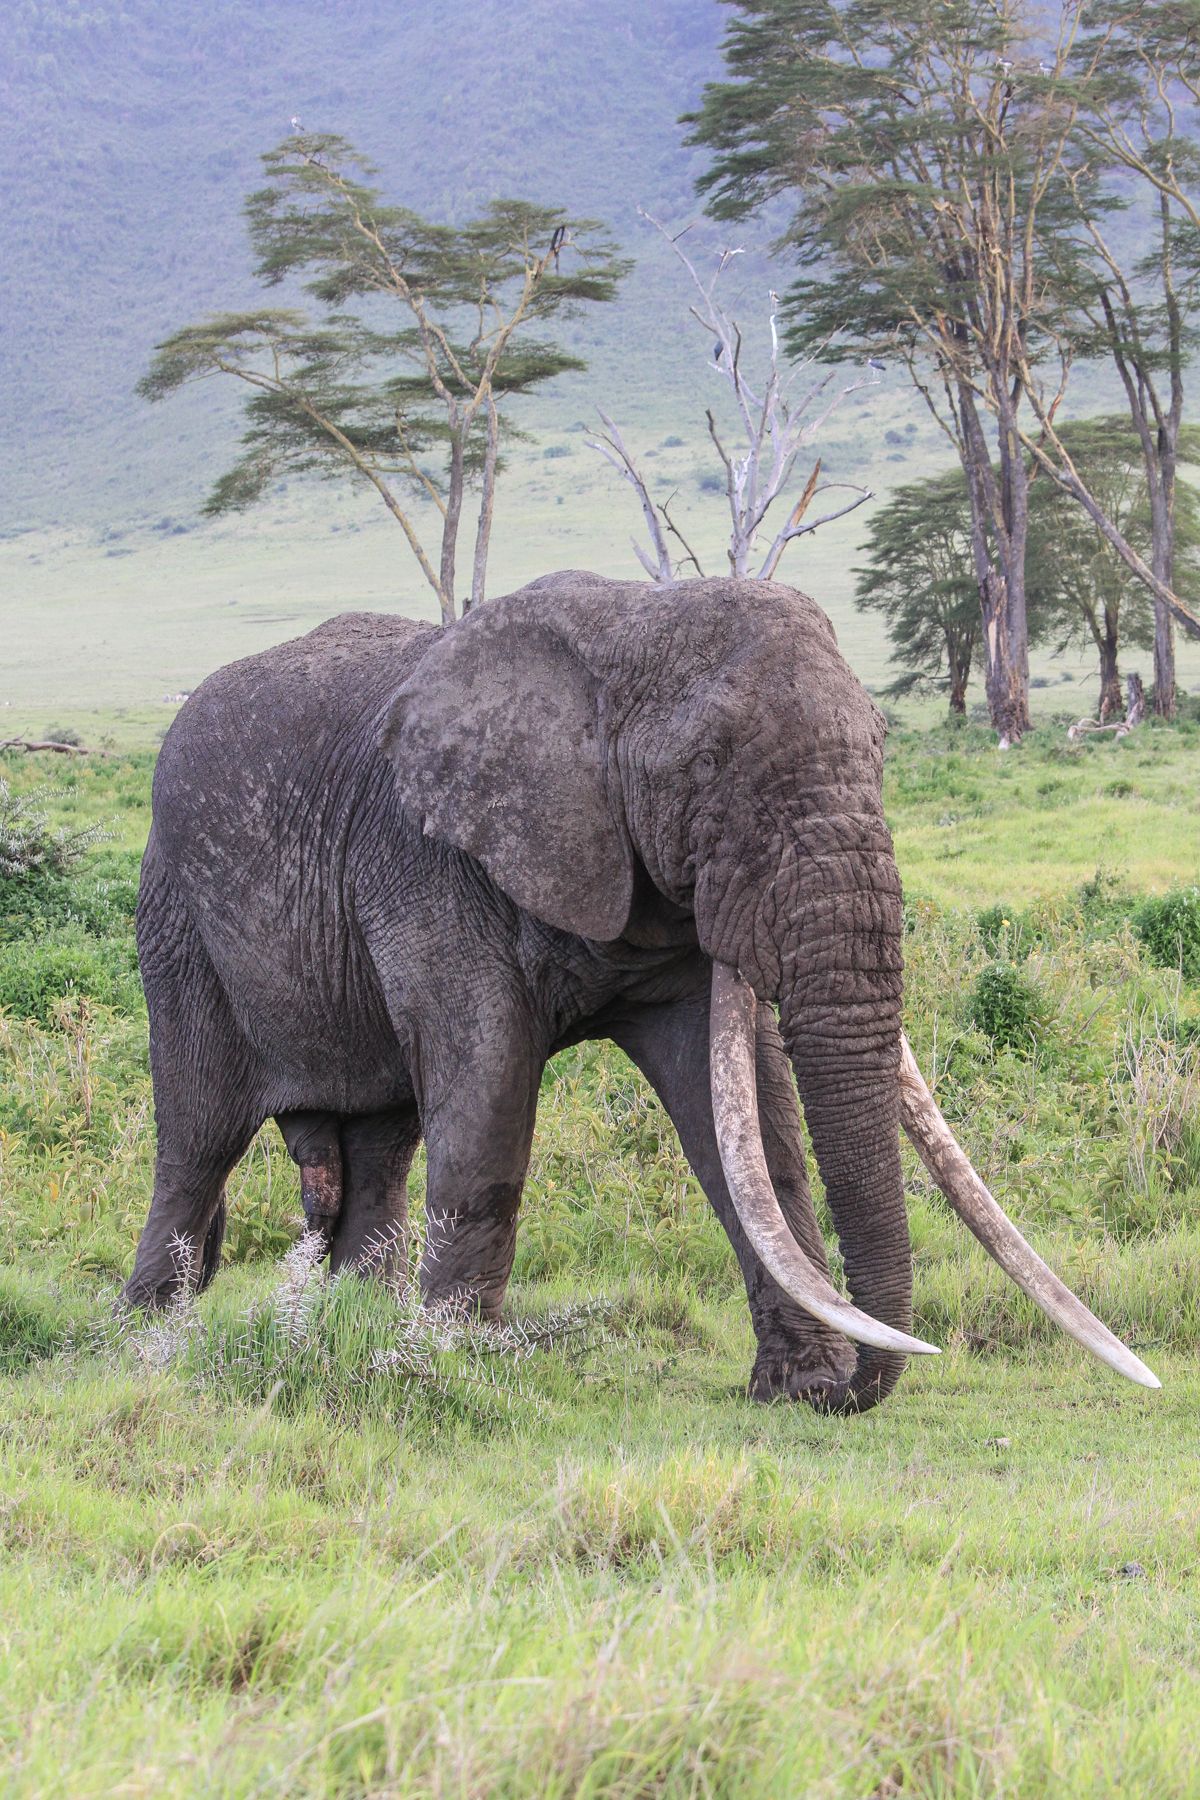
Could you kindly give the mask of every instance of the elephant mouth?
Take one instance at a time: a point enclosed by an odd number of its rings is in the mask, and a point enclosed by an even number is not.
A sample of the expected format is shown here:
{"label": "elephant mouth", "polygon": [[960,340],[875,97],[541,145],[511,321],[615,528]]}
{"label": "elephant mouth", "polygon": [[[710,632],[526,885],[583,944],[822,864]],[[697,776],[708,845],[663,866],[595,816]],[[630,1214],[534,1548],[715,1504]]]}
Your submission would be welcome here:
{"label": "elephant mouth", "polygon": [[[935,1347],[875,1319],[848,1301],[809,1260],[791,1232],[772,1186],[760,1132],[755,1071],[755,996],[748,984],[726,965],[714,961],[710,1018],[710,1074],[713,1112],[720,1157],[731,1199],[747,1236],[765,1267],[784,1291],[809,1314],[853,1340],[876,1349],[901,1354],[938,1354]],[[995,1200],[961,1148],[926,1085],[906,1038],[902,1036],[899,1081],[900,1122],[940,1191],[990,1256],[1057,1326],[1123,1377],[1150,1389],[1161,1385],[1151,1370],[1098,1319],[1045,1264]]]}

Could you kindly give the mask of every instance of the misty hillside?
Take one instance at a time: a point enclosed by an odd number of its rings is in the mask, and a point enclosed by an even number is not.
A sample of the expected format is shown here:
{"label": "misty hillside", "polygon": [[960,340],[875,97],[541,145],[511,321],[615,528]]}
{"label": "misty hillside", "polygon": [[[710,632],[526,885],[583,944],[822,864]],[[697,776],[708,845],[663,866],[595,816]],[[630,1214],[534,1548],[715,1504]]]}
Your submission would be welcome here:
{"label": "misty hillside", "polygon": [[[6,0],[6,54],[0,62],[0,168],[6,203],[0,282],[4,375],[0,390],[0,533],[45,526],[100,527],[191,514],[231,457],[238,435],[237,394],[211,384],[152,410],[132,393],[157,341],[186,321],[258,300],[241,214],[242,197],[260,181],[259,155],[286,135],[296,114],[306,129],[342,132],[377,164],[386,196],[441,218],[465,217],[497,195],[519,195],[605,220],[637,265],[615,306],[597,309],[567,332],[590,366],[524,403],[516,419],[544,439],[594,420],[597,403],[614,411],[635,439],[679,433],[704,456],[703,408],[713,389],[687,316],[687,283],[662,242],[636,216],[639,203],[675,226],[700,215],[692,183],[703,159],[684,148],[678,116],[722,70],[719,48],[726,12],[715,0],[398,0],[108,0]],[[836,416],[821,434],[826,470],[886,484],[946,459],[946,445],[899,374]],[[753,253],[737,265],[742,323],[762,328],[765,288],[781,280]],[[1079,369],[1072,382],[1072,411],[1113,403],[1112,386]],[[765,249],[750,226],[736,240]]]}
{"label": "misty hillside", "polygon": [[[239,207],[259,178],[258,155],[288,133],[290,117],[347,135],[377,163],[388,195],[437,217],[463,217],[497,194],[518,194],[605,219],[640,264],[619,305],[582,326],[579,347],[593,365],[580,398],[563,382],[548,406],[583,413],[597,394],[635,418],[653,387],[656,413],[669,410],[668,389],[686,388],[689,359],[675,327],[685,296],[659,245],[635,215],[638,202],[679,222],[697,212],[691,185],[697,159],[683,148],[676,118],[718,71],[723,9],[713,0],[381,0],[258,0],[252,9],[226,0],[11,1],[1,103],[6,124],[0,160],[7,212],[0,303],[5,324],[2,449],[5,525],[81,521],[192,506],[232,444],[237,426],[231,399],[214,388],[153,412],[131,394],[155,342],[185,320],[256,297]],[[675,318],[661,316],[672,294]]]}

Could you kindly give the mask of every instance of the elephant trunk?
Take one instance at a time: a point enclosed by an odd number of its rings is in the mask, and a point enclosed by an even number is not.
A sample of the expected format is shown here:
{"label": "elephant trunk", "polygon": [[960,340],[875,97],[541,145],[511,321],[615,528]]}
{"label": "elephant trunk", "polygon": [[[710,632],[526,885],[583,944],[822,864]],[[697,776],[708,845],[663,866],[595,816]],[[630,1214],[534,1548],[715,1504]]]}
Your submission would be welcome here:
{"label": "elephant trunk", "polygon": [[[842,1255],[848,1289],[855,1304],[899,1332],[910,1333],[912,1321],[912,1265],[900,1154],[897,1086],[898,1022],[885,1007],[883,1017],[861,1018],[854,1029],[854,1015],[871,1010],[852,1005],[844,1009],[852,1017],[812,1016],[811,1001],[800,1020],[794,1003],[785,997],[780,1019]],[[845,1388],[825,1396],[830,1410],[864,1411],[891,1393],[904,1367],[904,1357],[872,1346],[860,1346],[856,1368]]]}

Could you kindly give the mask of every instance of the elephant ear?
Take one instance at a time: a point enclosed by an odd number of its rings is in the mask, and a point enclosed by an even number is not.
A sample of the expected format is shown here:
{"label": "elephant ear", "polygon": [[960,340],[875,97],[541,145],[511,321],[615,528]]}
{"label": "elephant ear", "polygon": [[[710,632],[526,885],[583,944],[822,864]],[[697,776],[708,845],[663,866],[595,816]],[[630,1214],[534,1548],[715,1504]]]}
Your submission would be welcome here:
{"label": "elephant ear", "polygon": [[602,942],[621,936],[632,906],[634,858],[618,800],[610,804],[598,684],[572,646],[569,622],[546,616],[555,603],[549,595],[527,591],[489,603],[443,632],[394,696],[380,743],[393,766],[404,806],[422,818],[424,831],[473,855],[514,902],[553,926]]}

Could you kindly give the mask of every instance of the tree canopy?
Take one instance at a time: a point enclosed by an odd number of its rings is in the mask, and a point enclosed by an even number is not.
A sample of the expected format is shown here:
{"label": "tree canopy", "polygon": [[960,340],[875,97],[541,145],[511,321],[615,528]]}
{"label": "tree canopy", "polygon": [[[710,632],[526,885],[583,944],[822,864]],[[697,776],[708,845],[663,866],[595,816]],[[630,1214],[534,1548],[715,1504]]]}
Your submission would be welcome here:
{"label": "tree canopy", "polygon": [[[370,481],[400,524],[446,619],[455,616],[457,546],[466,486],[474,480],[480,491],[469,605],[482,599],[501,435],[514,429],[503,416],[504,403],[582,362],[544,334],[547,325],[582,305],[610,301],[628,267],[601,224],[521,200],[494,200],[480,216],[454,226],[429,221],[410,209],[385,202],[371,180],[374,172],[341,136],[297,133],[263,157],[268,182],[249,196],[245,207],[257,278],[269,288],[297,280],[321,309],[318,317],[293,307],[226,313],[183,328],[162,343],[138,391],[154,401],[199,378],[230,375],[248,386],[242,456],[215,482],[205,509],[213,513],[251,507],[285,471],[336,478],[349,474]],[[437,567],[421,540],[410,502],[414,497],[432,504],[442,521]]]}

